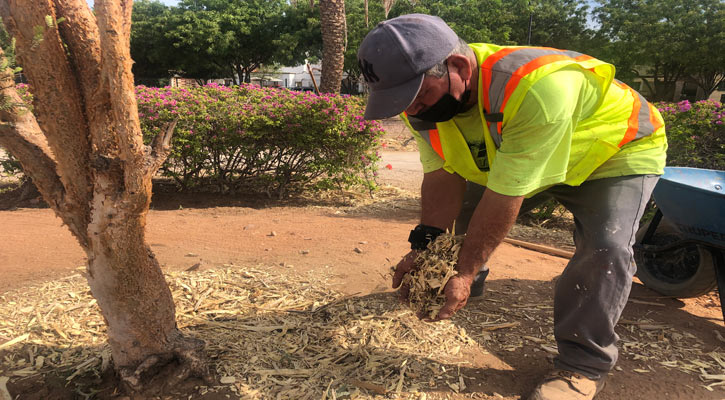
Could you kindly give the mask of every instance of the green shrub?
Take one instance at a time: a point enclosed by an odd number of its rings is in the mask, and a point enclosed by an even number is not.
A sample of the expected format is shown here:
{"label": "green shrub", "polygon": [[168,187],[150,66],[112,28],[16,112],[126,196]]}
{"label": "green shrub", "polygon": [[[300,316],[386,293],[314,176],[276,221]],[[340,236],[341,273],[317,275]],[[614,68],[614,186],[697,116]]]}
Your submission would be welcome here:
{"label": "green shrub", "polygon": [[24,175],[22,172],[22,168],[20,164],[13,156],[6,152],[2,151],[0,154],[0,173],[9,176],[14,176],[23,179]]}
{"label": "green shrub", "polygon": [[672,166],[678,166],[725,170],[725,128],[723,121],[725,110],[720,102],[709,100],[692,103],[686,100],[678,103],[656,103],[665,121],[666,131],[668,140],[667,165]]}
{"label": "green shrub", "polygon": [[172,153],[162,169],[163,174],[172,178],[184,189],[214,186],[219,191],[234,191],[251,186],[281,197],[291,192],[311,188],[347,187],[361,183],[372,189],[378,155],[376,150],[382,130],[377,122],[362,120],[364,106],[361,100],[349,96],[323,95],[247,85],[231,88],[215,85],[208,85],[195,89],[137,87],[137,96],[142,130],[147,141],[163,129],[169,122],[178,119],[173,141]]}

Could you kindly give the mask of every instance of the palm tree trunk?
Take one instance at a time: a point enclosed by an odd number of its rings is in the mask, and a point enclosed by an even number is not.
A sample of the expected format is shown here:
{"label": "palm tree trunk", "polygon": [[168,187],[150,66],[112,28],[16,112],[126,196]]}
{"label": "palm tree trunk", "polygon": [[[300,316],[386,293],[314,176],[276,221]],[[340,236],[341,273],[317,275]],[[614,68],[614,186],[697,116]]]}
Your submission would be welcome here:
{"label": "palm tree trunk", "polygon": [[321,77],[320,91],[324,93],[339,93],[343,74],[346,37],[346,28],[345,7],[344,0],[321,0],[319,3],[320,8],[321,26],[323,45],[323,53]]}

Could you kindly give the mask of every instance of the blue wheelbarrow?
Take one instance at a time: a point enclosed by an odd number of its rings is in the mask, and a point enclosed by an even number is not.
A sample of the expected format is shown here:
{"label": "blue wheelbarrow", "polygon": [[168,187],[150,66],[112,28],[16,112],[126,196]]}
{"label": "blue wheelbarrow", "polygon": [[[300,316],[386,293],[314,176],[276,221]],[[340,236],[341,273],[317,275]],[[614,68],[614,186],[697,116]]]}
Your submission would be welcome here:
{"label": "blue wheelbarrow", "polygon": [[718,287],[722,311],[725,319],[725,171],[668,166],[654,189],[653,194],[656,211],[652,219],[638,230],[634,249],[634,256],[637,267],[637,276],[645,286],[666,296],[682,298],[695,297],[705,294]]}

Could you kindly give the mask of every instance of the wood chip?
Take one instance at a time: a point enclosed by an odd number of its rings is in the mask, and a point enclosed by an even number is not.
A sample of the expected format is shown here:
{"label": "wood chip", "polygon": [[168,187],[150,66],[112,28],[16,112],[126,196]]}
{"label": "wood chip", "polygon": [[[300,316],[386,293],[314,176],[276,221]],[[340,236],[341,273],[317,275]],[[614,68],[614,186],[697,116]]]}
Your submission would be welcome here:
{"label": "wood chip", "polygon": [[541,344],[540,347],[541,348],[548,353],[555,355],[557,355],[559,354],[557,348],[554,347]]}
{"label": "wood chip", "polygon": [[[533,304],[516,285],[498,291],[494,299],[469,305],[458,312],[456,322],[444,321],[433,324],[422,322],[410,308],[400,306],[395,296],[385,293],[362,296],[337,293],[319,272],[299,274],[291,268],[279,273],[228,265],[189,272],[170,272],[166,277],[176,305],[178,327],[184,334],[205,339],[211,369],[220,381],[233,382],[200,389],[203,393],[233,389],[239,397],[273,399],[292,398],[301,400],[350,398],[371,399],[377,396],[408,398],[426,398],[419,390],[450,391],[449,383],[464,392],[467,380],[455,366],[465,364],[464,355],[522,350],[531,344],[548,353],[556,354],[551,303]],[[0,375],[14,381],[29,376],[63,373],[80,392],[89,393],[93,389],[82,376],[99,376],[111,365],[110,348],[106,342],[105,323],[83,277],[76,274],[70,278],[4,293],[0,297],[0,340],[5,340],[0,367]],[[645,317],[634,321],[621,320],[617,327],[621,340],[621,359],[635,360],[640,370],[657,373],[659,369],[673,368],[699,378],[705,390],[721,391],[725,388],[725,353],[720,348],[713,351],[697,335]],[[439,275],[436,284],[439,290],[444,283]]]}
{"label": "wood chip", "polygon": [[30,334],[27,333],[22,335],[8,341],[4,343],[0,344],[0,350],[2,350],[11,346],[17,343],[24,341],[29,338]]}
{"label": "wood chip", "polygon": [[274,375],[278,376],[301,377],[307,377],[313,374],[314,370],[310,369],[267,369],[265,370],[256,370],[252,371],[261,375]]}
{"label": "wood chip", "polygon": [[653,302],[645,301],[634,299],[629,299],[628,301],[632,303],[638,304],[649,305],[665,307],[665,304]]}
{"label": "wood chip", "polygon": [[0,376],[0,400],[13,400],[13,399],[9,392],[7,388],[7,383],[9,380],[9,378],[4,376]]}
{"label": "wood chip", "polygon": [[405,377],[405,373],[408,367],[407,360],[408,359],[404,360],[401,366],[398,382],[396,386],[395,393],[399,394],[401,393]]}
{"label": "wood chip", "polygon": [[501,329],[511,328],[520,325],[520,322],[511,322],[509,323],[485,325],[480,328],[484,331],[493,331]]}
{"label": "wood chip", "polygon": [[387,389],[383,386],[376,384],[355,379],[350,379],[349,383],[359,388],[367,390],[380,395],[385,395],[388,393]]}
{"label": "wood chip", "polygon": [[544,343],[547,341],[544,339],[531,336],[522,336],[522,338],[532,341],[535,343],[540,344]]}
{"label": "wood chip", "polygon": [[422,315],[430,319],[435,319],[446,300],[443,290],[450,279],[457,274],[455,267],[463,240],[463,235],[455,236],[449,233],[445,233],[440,235],[424,250],[419,253],[415,260],[416,269],[407,274],[403,277],[402,284],[409,286],[409,303],[412,310],[418,315]]}

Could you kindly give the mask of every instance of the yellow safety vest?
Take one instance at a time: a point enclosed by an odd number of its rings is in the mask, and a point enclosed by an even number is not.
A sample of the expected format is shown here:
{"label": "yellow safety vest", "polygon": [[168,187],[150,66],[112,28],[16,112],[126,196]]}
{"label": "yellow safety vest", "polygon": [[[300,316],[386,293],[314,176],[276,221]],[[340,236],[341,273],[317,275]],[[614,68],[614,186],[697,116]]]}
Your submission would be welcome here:
{"label": "yellow safety vest", "polygon": [[[471,44],[479,65],[478,109],[484,124],[484,137],[488,166],[493,165],[497,151],[503,139],[506,125],[516,114],[528,90],[542,77],[568,66],[577,65],[596,74],[602,82],[600,102],[595,108],[612,106],[604,103],[606,94],[613,83],[630,93],[631,111],[626,126],[621,132],[612,131],[607,135],[586,140],[572,141],[571,155],[585,154],[579,163],[569,167],[564,183],[573,186],[580,185],[601,165],[616,153],[627,143],[650,135],[665,124],[652,104],[648,103],[641,94],[614,79],[615,66],[578,52],[539,47],[498,46],[487,44]],[[409,117],[403,112],[402,117],[406,124],[421,135],[453,170],[467,180],[486,186],[489,168],[479,169],[464,137],[452,120],[439,123],[432,123]]]}

